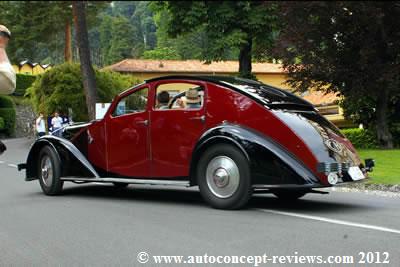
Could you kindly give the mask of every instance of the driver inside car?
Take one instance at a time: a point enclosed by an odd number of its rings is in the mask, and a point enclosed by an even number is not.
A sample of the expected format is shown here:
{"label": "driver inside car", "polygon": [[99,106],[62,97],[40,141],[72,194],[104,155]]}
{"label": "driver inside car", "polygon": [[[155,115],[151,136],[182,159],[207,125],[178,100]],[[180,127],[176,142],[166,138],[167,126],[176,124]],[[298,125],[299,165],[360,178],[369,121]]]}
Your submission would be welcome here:
{"label": "driver inside car", "polygon": [[166,91],[161,91],[157,96],[158,106],[157,108],[162,110],[169,109],[169,105],[170,97],[169,93]]}

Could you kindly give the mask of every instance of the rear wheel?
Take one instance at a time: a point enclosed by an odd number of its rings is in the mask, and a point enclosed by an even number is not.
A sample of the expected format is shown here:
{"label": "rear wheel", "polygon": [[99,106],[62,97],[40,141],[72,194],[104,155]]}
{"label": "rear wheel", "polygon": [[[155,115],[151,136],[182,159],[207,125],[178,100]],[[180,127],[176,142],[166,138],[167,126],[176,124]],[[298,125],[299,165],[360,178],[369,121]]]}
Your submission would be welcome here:
{"label": "rear wheel", "polygon": [[284,201],[293,201],[298,199],[302,197],[308,193],[309,192],[305,190],[283,189],[282,190],[274,191],[273,194],[281,200]]}
{"label": "rear wheel", "polygon": [[63,185],[63,181],[60,179],[61,175],[61,166],[59,158],[56,151],[52,148],[48,146],[44,146],[41,150],[39,155],[38,168],[37,167],[38,174],[37,174],[42,191],[47,195],[56,195],[61,193]]}
{"label": "rear wheel", "polygon": [[249,164],[246,158],[240,150],[233,146],[225,144],[219,144],[211,147],[205,151],[200,160],[197,167],[197,179],[201,195],[212,207],[222,209],[238,209],[244,206],[248,201],[252,194],[252,189]]}

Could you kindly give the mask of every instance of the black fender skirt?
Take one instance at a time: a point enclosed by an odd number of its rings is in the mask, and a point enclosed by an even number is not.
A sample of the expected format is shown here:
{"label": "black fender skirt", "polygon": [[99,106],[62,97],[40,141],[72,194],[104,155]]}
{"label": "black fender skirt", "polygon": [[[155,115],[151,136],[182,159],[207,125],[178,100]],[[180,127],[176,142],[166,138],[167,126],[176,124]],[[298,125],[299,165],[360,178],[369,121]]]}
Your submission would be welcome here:
{"label": "black fender skirt", "polygon": [[268,187],[272,188],[277,187],[322,187],[317,176],[299,159],[284,147],[275,141],[268,137],[251,129],[235,124],[225,123],[208,130],[201,136],[195,148],[192,159],[191,170],[191,184],[197,184],[195,178],[195,166],[204,151],[213,144],[220,143],[229,143],[239,148],[247,158],[251,167],[252,182],[254,187]]}
{"label": "black fender skirt", "polygon": [[49,146],[53,148],[56,152],[60,159],[62,170],[62,176],[76,176],[91,177],[96,178],[100,177],[99,175],[87,159],[75,145],[66,139],[50,135],[47,135],[40,138],[31,146],[27,159],[26,164],[21,164],[19,165],[26,169],[26,181],[29,181],[37,179],[39,154],[43,146]]}

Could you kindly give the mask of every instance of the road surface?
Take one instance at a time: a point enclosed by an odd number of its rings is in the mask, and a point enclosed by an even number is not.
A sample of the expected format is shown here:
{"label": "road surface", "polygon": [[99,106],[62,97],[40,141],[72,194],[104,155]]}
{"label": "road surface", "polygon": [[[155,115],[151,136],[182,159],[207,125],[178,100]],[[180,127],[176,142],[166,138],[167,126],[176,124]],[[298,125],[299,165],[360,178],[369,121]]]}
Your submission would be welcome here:
{"label": "road surface", "polygon": [[[235,211],[214,210],[205,204],[196,189],[156,187],[131,185],[124,189],[117,189],[110,185],[93,184],[79,185],[65,182],[63,195],[54,197],[44,196],[37,181],[24,182],[24,173],[16,171],[16,164],[24,161],[31,141],[26,139],[11,139],[5,141],[9,149],[0,158],[0,266],[167,266],[168,264],[156,264],[153,256],[166,255],[201,256],[256,256],[260,255],[275,256],[294,256],[307,255],[322,256],[325,261],[328,256],[354,256],[354,265],[362,259],[363,253],[378,252],[373,259],[383,261],[388,255],[390,263],[377,265],[400,266],[400,198],[379,196],[353,192],[332,192],[328,195],[310,194],[295,203],[280,203],[273,195],[264,194],[253,197],[246,209]],[[142,260],[149,256],[147,264],[140,264],[137,257],[139,252],[147,252],[138,259]],[[193,264],[190,266],[213,266],[209,264]],[[253,262],[244,266],[254,266]],[[172,263],[168,266],[177,266]]]}

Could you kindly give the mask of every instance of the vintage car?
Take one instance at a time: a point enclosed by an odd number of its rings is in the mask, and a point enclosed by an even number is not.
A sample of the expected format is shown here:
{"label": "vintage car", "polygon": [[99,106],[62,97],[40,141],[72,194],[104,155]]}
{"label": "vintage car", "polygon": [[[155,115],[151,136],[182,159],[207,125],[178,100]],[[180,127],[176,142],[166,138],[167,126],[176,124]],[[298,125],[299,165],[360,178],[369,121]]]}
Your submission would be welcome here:
{"label": "vintage car", "polygon": [[[341,183],[357,181],[367,178],[367,172],[373,169],[373,160],[367,160],[363,165],[352,145],[335,126],[318,113],[311,104],[289,92],[256,81],[234,77],[212,76],[169,76],[151,79],[119,94],[113,101],[103,119],[65,127],[62,138],[50,135],[39,138],[31,147],[26,163],[19,165],[19,169],[26,169],[26,181],[38,179],[44,194],[57,195],[62,191],[63,183],[69,181],[77,183],[96,182],[112,183],[119,188],[132,184],[199,186],[202,197],[214,208],[236,209],[244,206],[255,192],[271,192],[281,199],[293,200],[301,197],[307,193],[316,192],[315,188],[330,187]],[[164,98],[164,105],[159,101],[162,94]]]}

